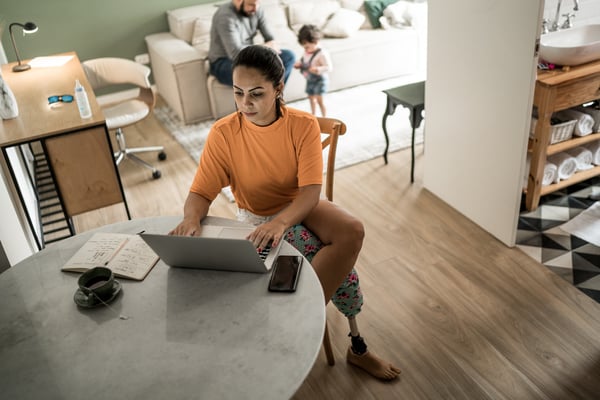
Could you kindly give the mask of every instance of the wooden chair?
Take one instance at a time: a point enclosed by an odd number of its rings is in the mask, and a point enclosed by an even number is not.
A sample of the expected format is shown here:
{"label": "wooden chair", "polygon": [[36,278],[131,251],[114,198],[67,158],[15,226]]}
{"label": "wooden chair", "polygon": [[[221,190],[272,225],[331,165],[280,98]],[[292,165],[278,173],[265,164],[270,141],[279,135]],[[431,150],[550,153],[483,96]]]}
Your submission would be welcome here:
{"label": "wooden chair", "polygon": [[116,164],[119,165],[123,159],[127,158],[151,170],[154,179],[160,178],[161,174],[159,170],[136,155],[145,152],[158,152],[158,159],[162,161],[167,158],[163,146],[156,146],[133,148],[127,148],[123,129],[144,119],[152,113],[156,102],[156,98],[150,84],[149,77],[151,70],[146,66],[127,59],[110,57],[105,57],[85,61],[82,64],[88,80],[95,91],[106,88],[125,85],[136,87],[139,91],[137,97],[130,97],[118,101],[100,105],[104,113],[108,130],[115,130],[118,149],[114,155]]}
{"label": "wooden chair", "polygon": [[[339,136],[346,133],[346,125],[338,119],[322,117],[317,117],[322,135],[324,135],[322,139],[322,149],[328,148],[328,153],[326,169],[325,190],[326,197],[331,201],[333,200],[333,187],[335,167],[335,162],[337,146]],[[328,364],[334,366],[335,362],[328,329],[326,321],[323,342],[324,348]]]}

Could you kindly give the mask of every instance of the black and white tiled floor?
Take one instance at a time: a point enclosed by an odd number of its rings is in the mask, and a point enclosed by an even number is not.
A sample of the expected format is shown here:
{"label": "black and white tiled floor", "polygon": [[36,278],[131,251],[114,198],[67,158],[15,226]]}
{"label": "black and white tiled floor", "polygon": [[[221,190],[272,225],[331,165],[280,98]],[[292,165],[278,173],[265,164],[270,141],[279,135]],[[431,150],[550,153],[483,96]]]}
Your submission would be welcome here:
{"label": "black and white tiled floor", "polygon": [[541,197],[540,206],[534,211],[528,212],[522,204],[518,226],[517,239],[517,247],[527,254],[553,271],[595,300],[600,302],[600,248],[560,229],[559,226],[571,219],[595,203],[596,196],[600,196],[600,176],[572,186],[560,191]]}

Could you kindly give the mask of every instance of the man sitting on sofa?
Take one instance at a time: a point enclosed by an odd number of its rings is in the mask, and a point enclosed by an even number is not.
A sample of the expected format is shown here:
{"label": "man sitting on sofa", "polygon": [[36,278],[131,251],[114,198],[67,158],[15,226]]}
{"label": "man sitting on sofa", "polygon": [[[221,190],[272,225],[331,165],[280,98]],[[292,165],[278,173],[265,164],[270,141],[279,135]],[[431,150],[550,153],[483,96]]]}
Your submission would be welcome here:
{"label": "man sitting on sofa", "polygon": [[254,38],[259,31],[264,39],[265,45],[277,51],[285,66],[284,83],[286,83],[295,62],[295,54],[290,50],[278,48],[273,36],[267,26],[265,17],[258,0],[232,0],[231,3],[226,3],[220,6],[213,16],[210,35],[210,46],[208,54],[210,65],[210,74],[216,77],[219,82],[226,85],[232,86],[232,60],[242,48],[253,44]]}

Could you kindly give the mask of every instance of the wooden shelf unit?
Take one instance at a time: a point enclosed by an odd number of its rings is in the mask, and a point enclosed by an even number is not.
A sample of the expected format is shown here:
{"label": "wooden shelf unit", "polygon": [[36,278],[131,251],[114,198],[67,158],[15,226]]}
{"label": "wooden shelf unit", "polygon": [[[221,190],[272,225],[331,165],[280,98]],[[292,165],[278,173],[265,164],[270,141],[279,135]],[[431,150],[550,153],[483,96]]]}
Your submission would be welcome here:
{"label": "wooden shelf unit", "polygon": [[569,179],[551,185],[541,186],[547,157],[600,139],[600,131],[583,137],[577,137],[554,144],[550,144],[550,118],[554,112],[566,109],[599,99],[600,95],[600,60],[565,70],[539,71],[537,77],[533,103],[538,112],[538,120],[533,137],[529,142],[528,150],[531,154],[531,159],[525,198],[526,208],[531,211],[538,208],[540,197],[596,176],[600,174],[600,165],[588,170],[577,172]]}

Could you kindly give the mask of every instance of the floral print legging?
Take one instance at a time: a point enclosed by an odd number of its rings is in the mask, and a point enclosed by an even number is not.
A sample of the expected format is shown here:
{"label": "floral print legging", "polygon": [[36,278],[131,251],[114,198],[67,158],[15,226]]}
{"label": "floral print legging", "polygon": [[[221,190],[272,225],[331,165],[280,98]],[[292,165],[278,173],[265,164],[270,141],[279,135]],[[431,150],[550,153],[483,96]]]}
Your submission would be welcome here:
{"label": "floral print legging", "polygon": [[[361,310],[363,303],[363,298],[359,283],[358,275],[355,269],[353,268],[331,299],[336,308],[347,317],[352,317],[357,315]],[[306,259],[310,262],[314,256],[323,246],[322,242],[314,234],[301,224],[298,224],[291,227],[286,233],[285,240],[302,253]]]}

